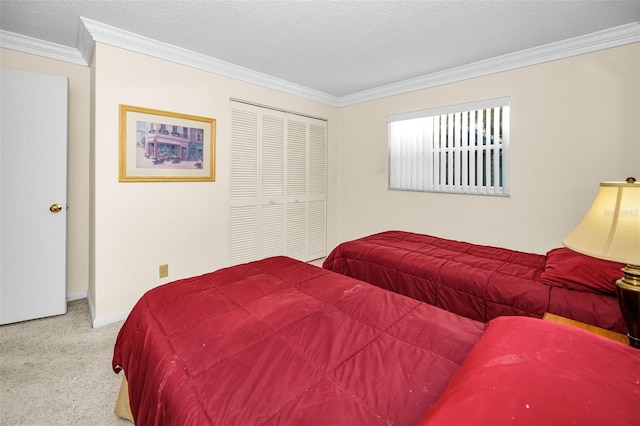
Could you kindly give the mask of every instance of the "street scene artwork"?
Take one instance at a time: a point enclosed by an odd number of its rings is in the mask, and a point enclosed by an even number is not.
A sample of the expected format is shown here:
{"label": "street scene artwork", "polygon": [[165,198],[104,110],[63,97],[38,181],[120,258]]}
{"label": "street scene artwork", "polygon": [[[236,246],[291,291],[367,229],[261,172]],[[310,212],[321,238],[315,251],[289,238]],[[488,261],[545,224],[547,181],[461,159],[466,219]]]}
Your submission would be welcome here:
{"label": "street scene artwork", "polygon": [[204,129],[200,128],[182,127],[174,125],[141,121],[136,121],[136,128],[137,141],[136,146],[136,168],[186,169],[202,169],[203,153],[203,139]]}
{"label": "street scene artwork", "polygon": [[215,151],[216,119],[126,105],[120,105],[120,133],[119,182],[156,182],[179,181],[215,181]]}

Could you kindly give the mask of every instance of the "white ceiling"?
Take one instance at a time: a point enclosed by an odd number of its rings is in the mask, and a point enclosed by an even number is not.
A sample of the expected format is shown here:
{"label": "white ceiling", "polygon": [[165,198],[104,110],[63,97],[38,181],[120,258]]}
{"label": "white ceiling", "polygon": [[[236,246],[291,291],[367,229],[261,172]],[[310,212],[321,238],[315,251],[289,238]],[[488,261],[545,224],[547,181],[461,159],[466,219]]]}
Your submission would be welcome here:
{"label": "white ceiling", "polygon": [[229,1],[163,0],[150,1],[92,0],[0,0],[0,29],[6,31],[74,48],[79,47],[78,35],[82,17],[195,52],[336,97],[340,97],[493,58],[637,22],[640,18],[640,0],[556,0],[392,1]]}

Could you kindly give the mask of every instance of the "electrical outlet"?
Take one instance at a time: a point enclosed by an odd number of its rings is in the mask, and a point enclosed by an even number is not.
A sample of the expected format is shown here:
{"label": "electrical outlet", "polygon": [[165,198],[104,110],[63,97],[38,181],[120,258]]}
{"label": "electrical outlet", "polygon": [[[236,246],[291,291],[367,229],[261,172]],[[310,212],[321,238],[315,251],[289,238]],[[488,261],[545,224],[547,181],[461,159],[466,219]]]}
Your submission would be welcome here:
{"label": "electrical outlet", "polygon": [[159,266],[159,278],[163,278],[168,277],[169,273],[168,266],[169,268],[168,264],[164,264]]}

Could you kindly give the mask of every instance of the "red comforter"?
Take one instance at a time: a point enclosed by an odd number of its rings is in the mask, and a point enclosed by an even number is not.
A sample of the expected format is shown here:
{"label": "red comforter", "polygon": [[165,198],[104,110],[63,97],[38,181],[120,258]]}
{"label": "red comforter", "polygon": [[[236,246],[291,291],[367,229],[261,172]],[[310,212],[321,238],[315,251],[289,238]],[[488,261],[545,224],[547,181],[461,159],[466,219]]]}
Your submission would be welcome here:
{"label": "red comforter", "polygon": [[482,332],[483,324],[362,282],[284,257],[277,257],[225,269],[155,288],[141,298],[122,327],[114,349],[113,370],[124,370],[128,381],[131,410],[138,425],[244,425],[289,424],[373,425],[380,424],[415,425],[436,400]]}
{"label": "red comforter", "polygon": [[502,315],[515,315],[541,317],[548,312],[619,332],[627,333],[615,295],[577,290],[544,284],[540,278],[545,269],[547,259],[545,255],[520,252],[502,248],[478,245],[401,231],[387,231],[340,244],[329,255],[322,266],[326,269],[371,283],[383,288],[414,298],[466,317],[485,322]]}
{"label": "red comforter", "polygon": [[487,323],[486,331],[468,355],[463,365],[451,381],[437,402],[420,422],[420,426],[486,425],[495,426],[531,425],[560,426],[570,425],[591,426],[636,426],[640,424],[640,350],[592,334],[579,328],[521,316],[517,317],[500,317]]}

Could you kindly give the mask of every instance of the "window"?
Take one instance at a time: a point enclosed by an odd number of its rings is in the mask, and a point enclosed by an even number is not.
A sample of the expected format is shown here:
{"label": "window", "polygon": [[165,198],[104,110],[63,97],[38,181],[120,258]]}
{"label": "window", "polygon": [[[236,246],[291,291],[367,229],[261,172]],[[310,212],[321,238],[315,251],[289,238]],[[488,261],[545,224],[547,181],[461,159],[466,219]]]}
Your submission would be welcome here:
{"label": "window", "polygon": [[389,141],[390,165],[389,188],[395,190],[460,193],[509,196],[508,175],[509,118],[510,98],[500,98],[389,116],[387,120],[389,124]]}

